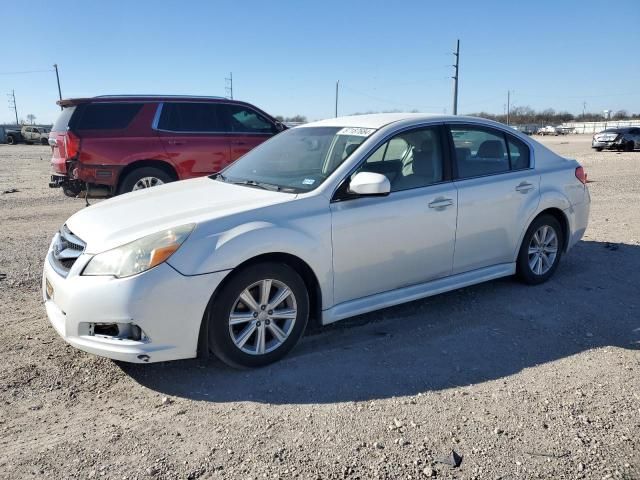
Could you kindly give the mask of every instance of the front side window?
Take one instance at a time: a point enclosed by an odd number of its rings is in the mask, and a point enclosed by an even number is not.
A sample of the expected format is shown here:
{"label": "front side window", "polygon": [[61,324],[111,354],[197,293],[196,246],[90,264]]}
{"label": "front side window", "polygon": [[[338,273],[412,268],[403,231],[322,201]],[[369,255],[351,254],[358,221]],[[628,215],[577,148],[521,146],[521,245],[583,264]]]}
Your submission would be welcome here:
{"label": "front side window", "polygon": [[375,130],[371,129],[331,127],[297,127],[280,133],[252,150],[213,178],[222,181],[289,192],[305,192],[313,190],[325,181]]}
{"label": "front side window", "polygon": [[501,131],[479,126],[459,126],[455,125],[450,127],[451,135],[455,149],[454,154],[458,177],[462,179],[495,174],[529,168],[530,164],[530,152],[528,146],[519,139]]}
{"label": "front side window", "polygon": [[423,187],[443,181],[443,150],[440,140],[439,127],[429,127],[402,133],[392,138],[377,149],[355,173],[362,171],[379,173],[384,175],[389,179],[391,186],[391,192]]}
{"label": "front side window", "polygon": [[257,112],[244,106],[236,105],[227,105],[228,119],[231,127],[231,131],[239,133],[255,133],[270,134],[277,133],[277,130],[274,124],[270,122],[264,117]]}
{"label": "front side window", "polygon": [[214,103],[180,102],[169,102],[162,105],[162,109],[157,128],[161,130],[165,130],[175,132],[209,133],[218,132],[222,132],[226,130],[221,121],[220,116],[220,106]]}

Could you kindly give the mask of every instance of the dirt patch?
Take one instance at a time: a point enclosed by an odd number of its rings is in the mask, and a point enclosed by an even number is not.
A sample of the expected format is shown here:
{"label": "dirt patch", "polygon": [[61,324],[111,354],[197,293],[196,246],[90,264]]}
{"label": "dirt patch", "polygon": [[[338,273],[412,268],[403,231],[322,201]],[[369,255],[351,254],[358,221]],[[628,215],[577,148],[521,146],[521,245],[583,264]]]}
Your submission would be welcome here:
{"label": "dirt patch", "polygon": [[[565,257],[552,281],[532,288],[504,279],[351,319],[307,336],[288,358],[274,366],[254,371],[233,371],[216,361],[186,361],[143,366],[120,364],[85,354],[66,345],[50,327],[43,310],[39,288],[42,262],[52,235],[72,213],[84,207],[84,200],[67,198],[47,186],[49,147],[0,145],[0,191],[18,190],[0,197],[0,320],[3,332],[0,345],[0,478],[228,478],[232,479],[315,478],[640,478],[640,459],[640,153],[592,152],[588,135],[542,139],[553,150],[582,162],[591,181],[592,215],[586,237]],[[453,449],[464,457],[458,469],[439,462]]]}

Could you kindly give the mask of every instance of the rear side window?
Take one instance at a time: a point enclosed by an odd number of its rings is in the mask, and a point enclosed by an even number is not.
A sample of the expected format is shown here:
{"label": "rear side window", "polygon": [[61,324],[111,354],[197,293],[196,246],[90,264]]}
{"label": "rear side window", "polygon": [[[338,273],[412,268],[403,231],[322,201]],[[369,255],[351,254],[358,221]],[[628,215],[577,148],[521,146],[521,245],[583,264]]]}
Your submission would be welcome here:
{"label": "rear side window", "polygon": [[227,130],[221,119],[220,105],[213,103],[197,103],[193,102],[175,103],[163,103],[162,109],[157,128],[163,130],[178,132],[192,132],[196,133],[200,132],[204,133],[209,132],[223,132]]}
{"label": "rear side window", "polygon": [[514,137],[508,136],[507,135],[510,160],[511,164],[511,170],[517,170],[529,168],[530,164],[529,149],[524,142]]}
{"label": "rear side window", "polygon": [[71,106],[69,107],[64,107],[62,111],[58,117],[52,128],[52,131],[57,132],[62,132],[66,131],[69,124],[71,118],[76,110],[76,106]]}
{"label": "rear side window", "polygon": [[226,105],[229,117],[228,118],[232,131],[240,133],[262,133],[267,134],[278,133],[275,125],[257,112],[249,108],[239,105]]}
{"label": "rear side window", "polygon": [[450,130],[455,148],[455,156],[458,178],[467,178],[490,175],[528,168],[530,163],[530,156],[529,149],[524,142],[501,131],[485,127],[471,126],[451,126]]}
{"label": "rear side window", "polygon": [[92,103],[82,105],[78,108],[79,112],[73,117],[72,128],[79,130],[111,130],[127,128],[133,119],[141,109],[143,104],[139,103]]}

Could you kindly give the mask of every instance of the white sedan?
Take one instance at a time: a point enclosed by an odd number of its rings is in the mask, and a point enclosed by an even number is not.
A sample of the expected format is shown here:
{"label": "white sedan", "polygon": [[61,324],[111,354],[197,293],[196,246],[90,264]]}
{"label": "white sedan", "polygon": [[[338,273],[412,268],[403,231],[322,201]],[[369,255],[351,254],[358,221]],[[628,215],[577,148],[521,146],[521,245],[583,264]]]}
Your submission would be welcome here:
{"label": "white sedan", "polygon": [[587,226],[590,201],[585,174],[578,162],[561,157],[526,136],[502,124],[476,118],[406,114],[385,114],[344,117],[311,123],[285,131],[256,148],[218,174],[122,195],[73,214],[53,239],[44,266],[43,293],[47,314],[56,331],[71,345],[91,353],[129,362],[155,362],[214,354],[231,366],[254,367],[274,362],[293,348],[310,320],[325,325],[344,318],[513,274],[527,284],[538,284],[551,278],[562,257],[582,236]]}

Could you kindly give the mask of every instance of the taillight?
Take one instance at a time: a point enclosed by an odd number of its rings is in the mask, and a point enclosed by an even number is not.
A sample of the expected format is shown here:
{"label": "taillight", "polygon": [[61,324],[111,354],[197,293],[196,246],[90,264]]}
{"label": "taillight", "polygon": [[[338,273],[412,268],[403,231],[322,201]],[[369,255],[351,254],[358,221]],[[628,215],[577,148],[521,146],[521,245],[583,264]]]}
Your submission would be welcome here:
{"label": "taillight", "polygon": [[575,175],[578,180],[583,184],[587,184],[587,175],[584,170],[582,166],[580,166],[575,169]]}
{"label": "taillight", "polygon": [[69,159],[76,157],[79,151],[80,145],[80,139],[70,131],[67,131],[65,137],[64,137],[66,158]]}

